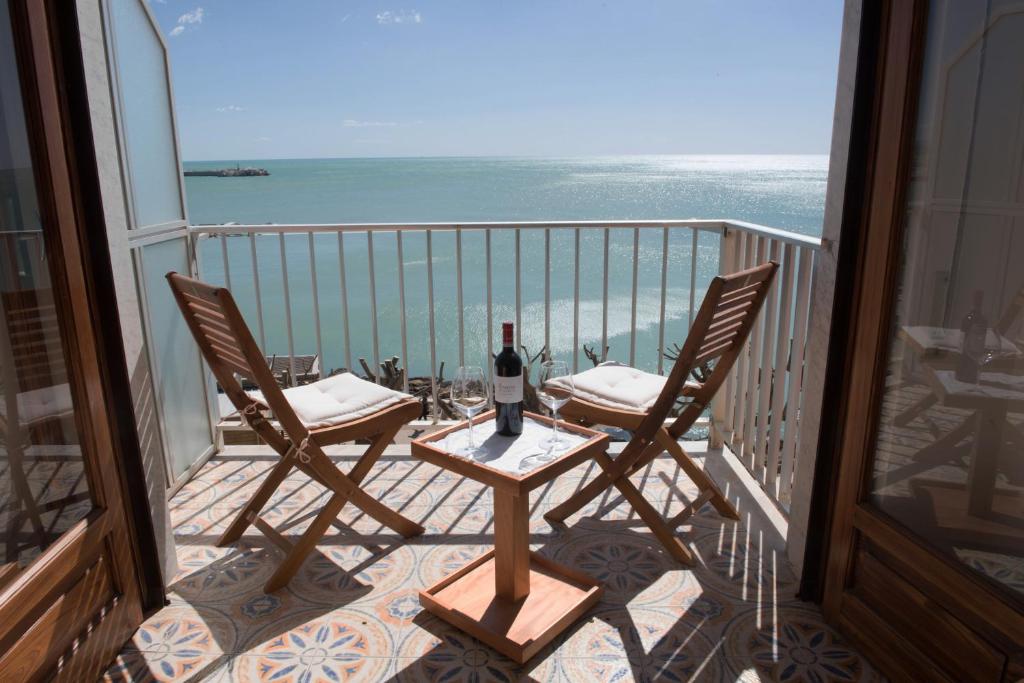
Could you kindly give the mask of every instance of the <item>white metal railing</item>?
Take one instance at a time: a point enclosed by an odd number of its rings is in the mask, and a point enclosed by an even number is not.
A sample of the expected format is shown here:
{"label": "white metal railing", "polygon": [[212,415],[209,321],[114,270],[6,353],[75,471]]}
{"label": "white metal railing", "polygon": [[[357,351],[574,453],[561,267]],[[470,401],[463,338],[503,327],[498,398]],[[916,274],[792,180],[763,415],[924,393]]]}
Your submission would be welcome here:
{"label": "white metal railing", "polygon": [[[454,232],[457,358],[463,365],[466,351],[466,329],[464,312],[463,235],[483,232],[486,309],[486,350],[493,350],[492,233],[496,231],[513,231],[514,313],[517,346],[521,345],[523,316],[522,237],[524,231],[543,231],[543,343],[550,349],[552,321],[552,232],[571,231],[574,255],[572,271],[572,352],[574,371],[578,370],[581,333],[581,234],[591,231],[601,232],[602,254],[600,353],[609,345],[609,249],[612,231],[632,231],[630,318],[628,338],[628,362],[636,364],[641,232],[660,231],[660,284],[657,299],[657,373],[665,371],[666,308],[669,297],[668,276],[673,255],[670,246],[670,231],[690,231],[687,321],[692,325],[699,285],[698,246],[701,235],[717,236],[718,273],[733,272],[771,258],[781,264],[763,311],[728,381],[711,406],[711,446],[727,445],[772,498],[787,510],[794,473],[813,262],[822,240],[809,236],[735,220],[645,220],[641,221],[612,221],[492,222],[485,223],[196,225],[188,229],[195,243],[209,239],[220,240],[220,280],[229,287],[242,284],[232,276],[229,254],[229,241],[248,242],[256,326],[265,352],[267,337],[263,300],[267,291],[257,253],[256,236],[277,236],[288,353],[294,363],[296,342],[289,285],[285,235],[305,235],[307,242],[312,328],[301,341],[305,348],[314,347],[324,367],[320,283],[317,279],[317,234],[337,234],[340,311],[345,366],[353,368],[349,307],[350,275],[346,273],[345,235],[365,235],[369,331],[374,368],[379,367],[381,353],[377,298],[377,265],[373,239],[376,233],[394,233],[396,245],[400,338],[403,363],[409,359],[404,241],[412,232],[424,236],[426,255],[427,338],[431,369],[430,391],[436,407],[438,360],[434,263],[435,235]],[[200,276],[208,269],[199,259]]]}

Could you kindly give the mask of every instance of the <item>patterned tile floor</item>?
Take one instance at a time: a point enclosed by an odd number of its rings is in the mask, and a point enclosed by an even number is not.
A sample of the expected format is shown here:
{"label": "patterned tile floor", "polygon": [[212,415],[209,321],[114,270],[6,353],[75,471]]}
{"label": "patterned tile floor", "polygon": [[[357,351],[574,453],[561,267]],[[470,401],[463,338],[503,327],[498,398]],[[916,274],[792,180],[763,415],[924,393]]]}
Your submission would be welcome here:
{"label": "patterned tile floor", "polygon": [[[180,571],[171,584],[170,604],[146,621],[106,674],[108,680],[268,681],[314,683],[320,681],[757,681],[876,681],[882,677],[824,622],[817,607],[796,599],[796,582],[784,558],[780,534],[739,485],[727,484],[743,516],[742,523],[725,522],[707,505],[679,530],[699,561],[689,570],[673,562],[622,499],[608,494],[570,519],[565,528],[552,528],[541,516],[544,510],[566,498],[593,474],[593,466],[582,466],[533,493],[531,533],[532,548],[605,582],[603,601],[526,665],[520,666],[420,609],[416,592],[488,549],[493,540],[489,489],[411,458],[406,446],[392,446],[368,477],[369,491],[428,528],[424,536],[406,542],[349,505],[288,587],[269,596],[261,589],[282,553],[252,528],[238,543],[219,549],[214,541],[277,457],[252,447],[232,447],[205,466],[171,501]],[[270,502],[263,515],[288,535],[299,534],[325,499],[322,488],[295,472]],[[665,513],[678,512],[697,491],[667,455],[634,476],[646,497]],[[704,443],[686,444],[697,456],[703,455]],[[709,470],[722,455],[714,451],[707,457]],[[344,470],[354,458],[339,454]]]}

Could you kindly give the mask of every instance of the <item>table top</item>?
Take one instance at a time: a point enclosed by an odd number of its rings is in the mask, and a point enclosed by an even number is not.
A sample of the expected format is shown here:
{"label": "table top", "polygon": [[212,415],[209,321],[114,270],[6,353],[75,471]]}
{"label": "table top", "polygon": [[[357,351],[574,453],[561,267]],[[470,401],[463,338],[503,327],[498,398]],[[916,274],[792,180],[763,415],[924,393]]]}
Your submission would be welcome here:
{"label": "table top", "polygon": [[1005,404],[1007,408],[1017,410],[1024,409],[1024,376],[1017,374],[1010,374],[998,372],[980,372],[978,383],[962,382],[956,379],[954,370],[931,370],[930,377],[933,388],[943,404],[951,407],[974,408],[982,408],[989,403]]}
{"label": "table top", "polygon": [[413,440],[412,455],[485,484],[510,491],[517,495],[523,494],[547,482],[606,449],[610,438],[606,433],[559,421],[559,433],[570,444],[551,461],[541,462],[532,457],[546,452],[538,443],[551,434],[551,418],[524,411],[524,431],[518,438],[497,435],[493,410],[473,418],[474,439],[483,453],[472,460],[452,452],[467,443],[467,421]]}
{"label": "table top", "polygon": [[[921,354],[936,353],[948,353],[959,354],[962,348],[963,334],[961,330],[948,328],[924,326],[902,326],[900,330],[901,337]],[[1008,339],[989,329],[986,334],[986,349],[998,349],[1001,354],[1012,355],[1020,355],[1020,350],[1017,345]]]}

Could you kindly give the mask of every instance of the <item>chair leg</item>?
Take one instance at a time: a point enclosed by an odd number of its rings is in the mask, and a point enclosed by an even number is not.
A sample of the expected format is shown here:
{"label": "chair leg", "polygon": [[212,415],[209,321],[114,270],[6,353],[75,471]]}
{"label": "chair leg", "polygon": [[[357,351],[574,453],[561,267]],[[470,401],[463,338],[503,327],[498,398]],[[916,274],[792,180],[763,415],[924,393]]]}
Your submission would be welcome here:
{"label": "chair leg", "polygon": [[[402,425],[398,425],[374,437],[370,445],[347,475],[350,480],[358,486],[373,467],[386,447],[398,432]],[[385,521],[377,518],[381,522],[387,525],[407,538],[421,534],[425,531],[422,526],[406,518],[398,513],[392,513],[403,521],[400,527],[392,526]],[[343,506],[347,499],[342,502]],[[339,508],[339,515],[342,508]],[[368,514],[372,514],[365,510]]]}
{"label": "chair leg", "polygon": [[310,525],[288,552],[273,574],[268,580],[264,587],[265,593],[272,593],[287,585],[301,566],[310,552],[314,549],[317,543],[322,537],[331,523],[335,520],[348,500],[344,495],[335,493],[316,516]]}
{"label": "chair leg", "polygon": [[[594,479],[568,499],[543,515],[543,517],[552,523],[560,523],[595,499],[613,484],[613,478],[602,469]],[[636,462],[625,468],[625,476],[629,476],[637,471],[660,454],[663,449],[660,445],[653,443],[646,447]]]}
{"label": "chair leg", "polygon": [[[619,476],[613,483],[670,554],[681,563],[691,566],[694,562],[694,557],[660,515],[625,476]],[[600,453],[595,458],[601,467],[606,471],[613,467],[614,463],[606,453]]]}
{"label": "chair leg", "polygon": [[[264,590],[268,593],[274,592],[288,584],[313,549],[350,500],[349,496],[344,493],[336,491],[316,516],[313,521],[288,553],[265,585]],[[370,497],[357,487],[366,476],[399,429],[401,425],[375,436],[370,445],[351,470],[347,477],[361,494]],[[399,532],[405,537],[415,536],[424,531],[423,527],[395,512],[393,513],[404,522],[394,527],[386,521],[378,518],[355,501],[351,501],[356,505],[375,518]],[[313,466],[312,472],[318,479],[322,478],[319,470]],[[329,478],[322,479],[331,486]],[[332,470],[338,471],[331,462]],[[392,512],[382,505],[386,511]]]}
{"label": "chair leg", "polygon": [[710,501],[721,516],[734,520],[739,520],[740,516],[734,505],[726,498],[708,474],[693,462],[689,456],[677,441],[663,428],[659,428],[655,437],[658,443],[668,451],[679,465],[702,492],[708,490],[713,491]]}
{"label": "chair leg", "polygon": [[248,503],[238,512],[235,518],[218,540],[217,545],[222,546],[232,543],[240,537],[252,522],[253,517],[258,515],[269,499],[284,480],[294,465],[292,459],[283,457],[274,467],[264,480]]}
{"label": "chair leg", "polygon": [[602,470],[595,478],[572,496],[543,515],[545,519],[552,523],[560,523],[586,505],[613,484],[613,480]]}
{"label": "chair leg", "polygon": [[[382,524],[408,538],[422,534],[426,530],[422,526],[408,519],[399,513],[391,509],[368,494],[359,487],[358,482],[341,472],[321,450],[317,449],[311,453],[312,459],[308,466],[324,484]],[[361,480],[397,430],[389,431],[377,436],[368,450],[353,469],[353,473],[358,474]]]}

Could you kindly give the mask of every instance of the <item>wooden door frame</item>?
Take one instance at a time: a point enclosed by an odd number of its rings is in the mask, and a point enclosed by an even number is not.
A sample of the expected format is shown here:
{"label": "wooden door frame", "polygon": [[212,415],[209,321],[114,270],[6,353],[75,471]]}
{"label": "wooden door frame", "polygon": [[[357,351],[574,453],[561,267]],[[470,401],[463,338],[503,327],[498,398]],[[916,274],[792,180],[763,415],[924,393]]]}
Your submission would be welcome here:
{"label": "wooden door frame", "polygon": [[[835,462],[829,481],[818,489],[817,508],[831,507],[830,527],[824,541],[823,594],[822,608],[827,619],[876,656],[888,671],[904,671],[908,654],[900,661],[901,654],[913,648],[896,634],[886,643],[888,633],[873,639],[853,624],[844,610],[864,606],[848,593],[857,547],[865,541],[908,581],[956,619],[1011,656],[1011,668],[1024,643],[1024,619],[1019,602],[977,576],[967,568],[930,549],[928,543],[877,508],[862,504],[869,492],[872,459],[879,418],[897,289],[906,215],[906,194],[910,176],[927,20],[928,0],[889,0],[882,4],[879,50],[867,156],[863,213],[857,231],[846,338],[832,341],[848,352],[830,355],[830,361],[841,365],[841,375],[824,393],[838,396],[843,408],[838,411]],[[823,453],[831,445],[823,441],[819,448]]]}
{"label": "wooden door frame", "polygon": [[[146,490],[113,288],[113,279],[105,235],[75,7],[59,0],[11,0],[10,11],[23,104],[55,305],[62,320],[61,331],[69,380],[76,404],[75,420],[94,509],[68,530],[0,591],[0,653],[6,666],[23,676],[40,677],[65,653],[62,649],[94,616],[83,601],[59,602],[102,557],[115,599],[61,669],[60,677],[74,680],[98,675],[141,621],[143,610],[163,605],[165,597],[155,550],[156,543],[146,497],[127,493]],[[36,640],[23,645],[19,639],[45,618],[48,629],[32,631]]]}

